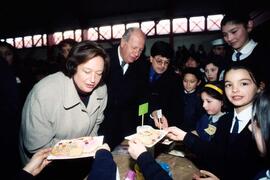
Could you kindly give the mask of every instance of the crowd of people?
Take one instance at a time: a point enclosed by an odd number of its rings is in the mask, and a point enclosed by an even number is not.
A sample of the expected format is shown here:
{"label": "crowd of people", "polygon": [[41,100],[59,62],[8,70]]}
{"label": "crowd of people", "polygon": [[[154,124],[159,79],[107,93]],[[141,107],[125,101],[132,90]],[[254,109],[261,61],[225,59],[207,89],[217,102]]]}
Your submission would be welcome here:
{"label": "crowd of people", "polygon": [[[12,151],[0,150],[4,154],[12,154],[14,166],[7,166],[6,174],[16,174],[15,179],[83,179],[88,176],[88,179],[117,179],[117,165],[113,160],[111,151],[123,141],[125,136],[136,133],[136,128],[141,123],[138,119],[138,106],[145,102],[149,102],[149,111],[146,117],[145,124],[164,129],[167,133],[167,137],[174,141],[181,141],[196,157],[196,162],[201,170],[201,175],[195,174],[193,179],[202,179],[206,177],[213,180],[222,179],[249,179],[265,177],[269,177],[269,162],[268,155],[270,119],[269,74],[267,70],[267,55],[264,46],[259,42],[255,42],[250,36],[253,26],[252,20],[247,16],[241,14],[227,13],[221,22],[221,31],[224,37],[213,42],[213,48],[210,53],[204,53],[202,46],[196,54],[193,48],[189,50],[182,49],[175,53],[169,43],[162,41],[157,41],[151,46],[149,58],[143,54],[147,37],[140,28],[128,28],[123,35],[118,45],[111,49],[106,50],[97,43],[86,40],[79,42],[69,39],[59,42],[58,66],[54,70],[37,81],[27,82],[17,68],[14,49],[5,43],[0,43],[1,82],[4,86],[0,89],[4,97],[1,103],[1,111],[6,119],[2,132],[7,147],[11,147]],[[94,158],[86,158],[58,161],[50,161],[46,158],[52,147],[59,141],[63,139],[71,139],[86,136],[97,136],[103,135],[105,144],[96,151]],[[167,172],[163,170],[140,140],[135,139],[129,141],[129,150],[130,155],[140,167],[145,179],[171,179]],[[158,112],[161,108],[163,117],[158,118]],[[5,163],[9,161],[10,156],[6,156]]]}

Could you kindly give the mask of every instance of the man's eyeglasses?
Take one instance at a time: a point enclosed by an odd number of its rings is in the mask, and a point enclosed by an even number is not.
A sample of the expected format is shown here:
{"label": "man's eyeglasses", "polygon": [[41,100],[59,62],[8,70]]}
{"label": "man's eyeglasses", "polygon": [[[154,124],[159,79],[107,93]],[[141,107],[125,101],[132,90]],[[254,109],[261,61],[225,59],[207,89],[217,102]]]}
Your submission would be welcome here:
{"label": "man's eyeglasses", "polygon": [[168,66],[170,62],[168,61],[170,60],[162,60],[161,58],[157,57],[154,58],[154,59],[158,65],[163,65],[164,63],[164,66]]}

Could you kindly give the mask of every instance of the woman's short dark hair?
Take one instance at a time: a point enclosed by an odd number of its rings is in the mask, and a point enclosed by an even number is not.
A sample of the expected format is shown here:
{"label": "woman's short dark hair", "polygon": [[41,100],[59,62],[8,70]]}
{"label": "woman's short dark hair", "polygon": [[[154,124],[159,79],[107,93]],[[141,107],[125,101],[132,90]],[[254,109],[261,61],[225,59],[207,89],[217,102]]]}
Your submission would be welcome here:
{"label": "woman's short dark hair", "polygon": [[86,62],[90,59],[90,60],[98,56],[102,57],[104,60],[104,68],[101,79],[100,84],[103,84],[106,77],[108,73],[110,63],[109,62],[109,57],[105,50],[99,45],[96,43],[91,41],[85,40],[87,41],[83,41],[75,45],[71,50],[68,58],[66,63],[66,67],[65,74],[69,77],[71,77],[76,73],[78,65],[82,64]]}

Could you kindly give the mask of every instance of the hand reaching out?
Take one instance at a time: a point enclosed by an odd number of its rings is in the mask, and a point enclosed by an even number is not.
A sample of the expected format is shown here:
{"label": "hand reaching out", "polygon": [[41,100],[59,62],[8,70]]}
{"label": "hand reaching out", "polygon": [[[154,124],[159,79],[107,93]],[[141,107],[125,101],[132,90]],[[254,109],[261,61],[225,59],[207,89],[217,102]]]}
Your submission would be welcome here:
{"label": "hand reaching out", "polygon": [[157,111],[158,110],[154,111],[151,113],[151,115],[155,123],[155,126],[160,129],[164,129],[168,127],[168,123],[167,119],[163,114],[160,120],[158,119],[157,115]]}
{"label": "hand reaching out", "polygon": [[173,140],[178,141],[183,141],[184,138],[186,134],[186,132],[174,126],[172,127],[170,127],[165,130],[168,131],[167,137],[168,137]]}
{"label": "hand reaching out", "polygon": [[101,149],[107,149],[105,150],[111,151],[109,145],[106,143],[104,143],[104,144],[98,147],[96,151],[97,151]]}
{"label": "hand reaching out", "polygon": [[43,149],[35,153],[30,160],[23,169],[28,172],[35,176],[41,172],[51,161],[47,160],[47,158],[51,150],[51,148],[45,148],[47,149]]}
{"label": "hand reaching out", "polygon": [[208,171],[204,170],[200,170],[200,175],[196,174],[193,175],[193,179],[196,180],[219,180],[219,178],[217,177],[212,173]]}
{"label": "hand reaching out", "polygon": [[142,153],[147,151],[146,147],[138,140],[136,139],[132,140],[131,140],[127,143],[129,144],[129,148],[128,149],[129,153],[133,159],[137,160],[137,159]]}
{"label": "hand reaching out", "polygon": [[[102,150],[100,149],[104,149],[108,151],[111,151],[109,145],[106,143],[104,143],[104,144],[100,146],[96,149],[95,154],[96,156],[97,151]],[[95,156],[94,157],[95,159]]]}

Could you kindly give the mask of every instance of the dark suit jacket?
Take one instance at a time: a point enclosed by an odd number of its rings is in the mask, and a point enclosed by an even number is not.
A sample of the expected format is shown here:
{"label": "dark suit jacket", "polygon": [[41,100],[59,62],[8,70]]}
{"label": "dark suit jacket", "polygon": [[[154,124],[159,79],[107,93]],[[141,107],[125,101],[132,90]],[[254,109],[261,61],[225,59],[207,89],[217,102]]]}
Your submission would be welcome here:
{"label": "dark suit jacket", "polygon": [[260,81],[261,80],[262,80],[268,83],[269,83],[269,78],[270,74],[269,67],[270,63],[269,58],[270,57],[269,54],[270,48],[267,46],[265,46],[260,43],[257,43],[259,44],[255,47],[250,55],[244,59],[243,59],[240,61],[232,62],[232,64],[236,64],[245,65],[249,66],[252,70],[253,71],[258,75]]}
{"label": "dark suit jacket", "polygon": [[[105,140],[113,150],[114,147],[122,142],[125,136],[132,134],[136,132],[136,128],[140,123],[138,115],[138,109],[140,93],[140,78],[138,78],[138,67],[136,62],[130,64],[127,70],[124,75],[120,66],[118,57],[117,48],[115,48],[108,51],[111,59],[110,64],[110,70],[108,78],[106,82],[108,90],[108,101],[107,106],[105,110],[105,118],[100,128],[99,133],[105,135]],[[140,61],[139,59],[136,61]]]}

